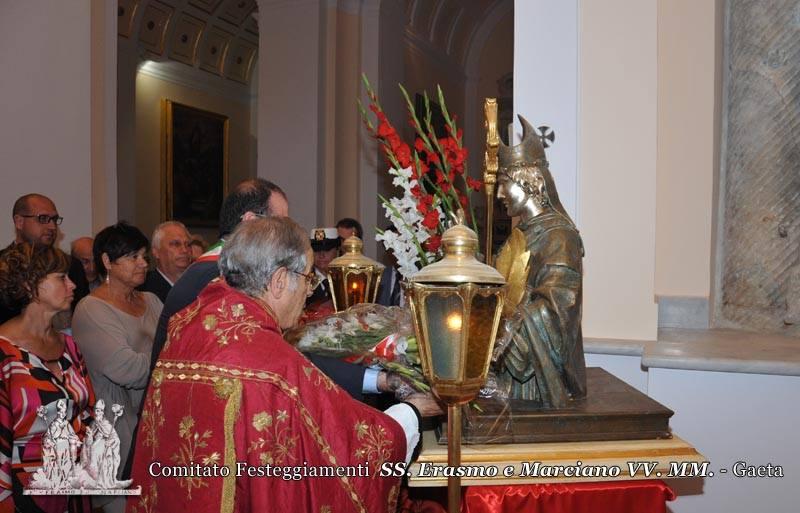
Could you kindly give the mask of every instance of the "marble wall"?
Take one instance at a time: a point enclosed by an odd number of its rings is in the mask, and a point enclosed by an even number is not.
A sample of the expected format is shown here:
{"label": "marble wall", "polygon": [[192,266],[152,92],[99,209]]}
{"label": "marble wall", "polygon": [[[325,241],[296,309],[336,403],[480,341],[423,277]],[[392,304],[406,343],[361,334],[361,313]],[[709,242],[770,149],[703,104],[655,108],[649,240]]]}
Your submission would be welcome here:
{"label": "marble wall", "polygon": [[726,58],[727,70],[723,124],[723,165],[721,182],[723,228],[721,232],[717,287],[716,325],[800,336],[800,222],[797,215],[800,210],[800,137],[800,59],[800,5],[795,1],[731,1],[726,5]]}

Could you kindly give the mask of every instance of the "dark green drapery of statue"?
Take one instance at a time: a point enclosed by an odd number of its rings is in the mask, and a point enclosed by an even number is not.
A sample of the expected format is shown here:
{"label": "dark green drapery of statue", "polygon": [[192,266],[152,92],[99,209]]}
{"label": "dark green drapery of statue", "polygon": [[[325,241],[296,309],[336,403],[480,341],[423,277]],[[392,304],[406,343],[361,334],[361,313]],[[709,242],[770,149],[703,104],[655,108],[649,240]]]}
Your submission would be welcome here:
{"label": "dark green drapery of statue", "polygon": [[498,256],[497,267],[505,276],[510,285],[509,309],[504,324],[504,332],[499,335],[495,365],[499,387],[508,393],[509,398],[532,400],[547,408],[564,408],[572,400],[586,397],[586,374],[581,331],[583,245],[576,227],[560,203],[539,136],[521,116],[523,139],[519,145],[510,148],[501,144],[499,152],[498,197],[505,205],[510,217],[519,216],[520,221]]}

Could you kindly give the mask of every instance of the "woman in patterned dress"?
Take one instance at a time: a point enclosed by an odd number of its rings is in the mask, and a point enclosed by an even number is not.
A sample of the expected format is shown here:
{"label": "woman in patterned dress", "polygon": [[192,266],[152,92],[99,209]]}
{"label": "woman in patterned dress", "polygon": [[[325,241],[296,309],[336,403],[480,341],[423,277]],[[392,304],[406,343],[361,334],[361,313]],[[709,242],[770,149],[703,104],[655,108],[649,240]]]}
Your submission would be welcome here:
{"label": "woman in patterned dress", "polygon": [[82,440],[94,400],[94,394],[83,358],[71,336],[57,331],[52,327],[52,319],[59,312],[69,309],[75,286],[66,275],[70,262],[64,253],[54,247],[24,242],[10,246],[0,254],[0,300],[7,306],[21,309],[21,313],[0,326],[0,460],[0,513],[13,511],[38,512],[90,511],[89,498],[85,496],[40,496],[23,495],[23,490],[28,487],[33,473],[42,466],[42,436],[48,427],[37,415],[37,408],[45,407],[47,420],[56,418],[58,401],[67,401],[66,417],[75,432]]}

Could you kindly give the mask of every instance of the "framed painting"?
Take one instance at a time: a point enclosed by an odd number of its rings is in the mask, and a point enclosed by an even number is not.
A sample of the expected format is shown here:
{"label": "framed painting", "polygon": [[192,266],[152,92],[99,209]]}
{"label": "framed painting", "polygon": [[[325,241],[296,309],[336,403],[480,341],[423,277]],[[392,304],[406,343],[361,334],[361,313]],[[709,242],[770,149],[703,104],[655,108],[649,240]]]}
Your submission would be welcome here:
{"label": "framed painting", "polygon": [[188,226],[201,227],[217,227],[221,203],[227,192],[229,131],[229,119],[225,116],[164,99],[163,106],[164,161],[163,184],[164,195],[162,210],[164,220],[179,220]]}

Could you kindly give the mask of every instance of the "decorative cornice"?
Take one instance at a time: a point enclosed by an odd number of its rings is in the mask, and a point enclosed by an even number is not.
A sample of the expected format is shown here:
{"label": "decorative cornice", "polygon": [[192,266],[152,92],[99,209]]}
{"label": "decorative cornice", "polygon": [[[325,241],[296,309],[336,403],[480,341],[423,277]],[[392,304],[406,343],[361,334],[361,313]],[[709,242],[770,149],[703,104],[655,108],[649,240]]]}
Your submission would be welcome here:
{"label": "decorative cornice", "polygon": [[450,58],[438,47],[406,26],[404,36],[409,48],[413,51],[430,59],[438,66],[445,70],[445,72],[454,75],[460,79],[466,76],[465,70],[461,67],[461,63],[456,59]]}
{"label": "decorative cornice", "polygon": [[251,93],[249,85],[240,84],[201,70],[193,68],[175,61],[159,62],[147,60],[139,65],[138,73],[155,78],[237,102],[246,104],[257,97]]}

